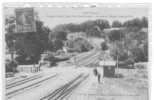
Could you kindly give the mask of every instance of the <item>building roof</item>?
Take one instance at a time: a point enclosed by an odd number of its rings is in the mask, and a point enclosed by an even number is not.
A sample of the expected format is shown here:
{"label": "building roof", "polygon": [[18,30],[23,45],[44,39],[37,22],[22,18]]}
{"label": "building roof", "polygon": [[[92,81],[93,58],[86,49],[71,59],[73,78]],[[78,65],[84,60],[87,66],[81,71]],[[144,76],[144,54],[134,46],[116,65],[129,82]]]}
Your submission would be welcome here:
{"label": "building roof", "polygon": [[100,61],[99,64],[101,66],[115,66],[116,64],[116,62],[114,61]]}
{"label": "building roof", "polygon": [[77,38],[82,38],[86,36],[86,33],[82,32],[71,32],[73,33],[68,33],[67,38],[69,40],[75,40]]}

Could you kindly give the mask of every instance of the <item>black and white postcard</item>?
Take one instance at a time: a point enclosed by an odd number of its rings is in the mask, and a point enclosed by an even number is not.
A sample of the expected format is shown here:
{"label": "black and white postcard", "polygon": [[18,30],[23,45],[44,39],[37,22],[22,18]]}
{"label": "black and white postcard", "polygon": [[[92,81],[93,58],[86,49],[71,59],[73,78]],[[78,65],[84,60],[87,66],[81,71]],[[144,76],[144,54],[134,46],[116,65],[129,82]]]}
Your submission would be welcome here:
{"label": "black and white postcard", "polygon": [[150,34],[149,34],[151,15],[151,4],[124,4],[82,3],[33,3],[3,3],[3,20],[4,52],[4,79],[3,81],[5,85],[4,90],[4,100],[149,100],[149,68],[151,67],[149,64],[149,42]]}

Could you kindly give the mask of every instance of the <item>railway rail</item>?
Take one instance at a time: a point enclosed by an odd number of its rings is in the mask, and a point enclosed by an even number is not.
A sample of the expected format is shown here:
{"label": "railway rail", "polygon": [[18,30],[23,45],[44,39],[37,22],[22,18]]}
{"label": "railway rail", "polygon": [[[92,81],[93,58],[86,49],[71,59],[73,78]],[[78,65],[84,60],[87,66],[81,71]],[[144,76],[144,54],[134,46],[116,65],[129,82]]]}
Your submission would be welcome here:
{"label": "railway rail", "polygon": [[94,50],[93,51],[87,52],[76,56],[77,60],[78,61],[82,61],[80,60],[86,59],[90,57],[96,53]]}
{"label": "railway rail", "polygon": [[29,77],[28,78],[17,81],[6,85],[6,89],[9,89],[23,84],[29,82],[40,78],[43,77],[42,74],[38,74],[40,75],[36,75]]}
{"label": "railway rail", "polygon": [[79,61],[79,65],[86,66],[92,63],[96,63],[97,59],[98,61],[99,53],[94,53],[96,54],[92,54],[94,55],[80,62]]}
{"label": "railway rail", "polygon": [[9,84],[19,80],[24,79],[21,77],[14,77],[14,78],[7,80],[6,79],[6,84]]}
{"label": "railway rail", "polygon": [[[40,85],[41,83],[46,81],[56,76],[57,76],[57,74],[55,75],[49,76],[45,78],[42,78],[42,75],[40,74],[38,75],[37,75],[23,79],[23,80],[16,81],[6,85],[6,90],[7,88],[6,95],[6,96],[8,99],[23,92],[36,87]],[[55,90],[50,92],[50,93],[45,96],[39,99],[42,100],[62,100],[67,96],[72,93],[72,91],[76,89],[82,82],[87,79],[89,75],[88,74],[84,75],[86,74],[80,74],[80,75],[66,84]],[[100,54],[99,52],[91,51],[90,53],[86,53],[86,54],[81,56],[81,57],[77,58],[78,63],[79,67],[80,65],[82,66],[86,66],[92,63],[96,63],[98,60],[99,54]],[[18,87],[19,86],[21,87]]]}
{"label": "railway rail", "polygon": [[98,59],[100,55],[100,52],[96,52],[92,51],[92,52],[86,55],[81,57],[82,58],[78,57],[80,58],[77,58],[76,63],[77,66],[87,66],[91,64],[95,64],[98,63]]}
{"label": "railway rail", "polygon": [[42,100],[62,100],[68,95],[76,88],[85,80],[88,78],[89,74],[88,75],[80,74],[80,75],[71,81],[64,85],[54,91],[53,91],[45,96],[39,99]]}
{"label": "railway rail", "polygon": [[[46,81],[54,77],[58,76],[58,74],[56,74],[51,76],[50,76],[42,79],[38,81],[31,83],[23,87],[12,90],[9,89],[7,90],[8,92],[6,92],[6,97],[9,98],[10,98],[20,93],[26,91],[24,90],[28,90],[34,87],[40,86],[38,85],[41,84],[41,83]],[[9,91],[9,90],[10,90],[11,91]]]}

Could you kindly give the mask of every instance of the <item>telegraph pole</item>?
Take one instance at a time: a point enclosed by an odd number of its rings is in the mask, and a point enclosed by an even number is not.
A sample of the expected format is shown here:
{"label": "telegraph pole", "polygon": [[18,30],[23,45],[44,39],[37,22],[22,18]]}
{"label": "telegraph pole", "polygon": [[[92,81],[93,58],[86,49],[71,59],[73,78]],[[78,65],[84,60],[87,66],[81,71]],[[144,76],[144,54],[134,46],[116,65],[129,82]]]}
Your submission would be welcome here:
{"label": "telegraph pole", "polygon": [[15,40],[12,40],[13,46],[12,44],[11,56],[11,60],[14,61],[14,57],[15,49]]}

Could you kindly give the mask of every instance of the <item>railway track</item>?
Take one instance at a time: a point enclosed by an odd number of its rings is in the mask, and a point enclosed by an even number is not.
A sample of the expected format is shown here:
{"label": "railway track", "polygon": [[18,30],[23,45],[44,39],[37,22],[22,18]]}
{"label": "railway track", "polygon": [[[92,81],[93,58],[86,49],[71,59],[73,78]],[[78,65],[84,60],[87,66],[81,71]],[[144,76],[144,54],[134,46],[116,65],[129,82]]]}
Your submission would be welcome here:
{"label": "railway track", "polygon": [[72,93],[72,91],[80,85],[83,81],[87,79],[89,75],[80,74],[80,75],[66,84],[62,86],[54,91],[53,91],[45,96],[39,99],[42,100],[62,100],[71,93]]}
{"label": "railway track", "polygon": [[93,52],[89,54],[82,57],[77,58],[77,62],[80,62],[91,57],[92,55],[93,57],[96,53],[97,52]]}
{"label": "railway track", "polygon": [[94,55],[80,62],[79,61],[79,65],[86,66],[92,63],[96,63],[97,59],[98,61],[99,53],[94,53],[96,54],[92,54]]}
{"label": "railway track", "polygon": [[84,53],[84,54],[77,55],[76,57],[77,59],[75,60],[80,61],[89,57],[95,54],[96,53],[93,49],[93,51]]}
{"label": "railway track", "polygon": [[36,75],[29,77],[28,78],[17,81],[6,85],[6,89],[9,89],[23,84],[29,82],[40,78],[43,77],[42,74],[38,74],[40,75]]}
{"label": "railway track", "polygon": [[[88,53],[88,55],[83,56],[81,58],[77,58],[76,63],[78,66],[87,66],[91,64],[95,64],[98,63],[98,58],[99,58],[100,52],[92,51],[91,53]],[[87,53],[86,54],[87,54]]]}
{"label": "railway track", "polygon": [[10,90],[13,88],[7,89],[6,96],[8,98],[10,98],[16,95],[25,91],[33,88],[34,87],[36,87],[40,85],[41,83],[46,81],[54,77],[58,76],[58,74],[57,74],[50,76],[37,81],[32,82],[30,81],[28,81],[32,83],[29,84],[24,86],[16,89]]}
{"label": "railway track", "polygon": [[[17,81],[9,83],[6,87],[7,91],[6,92],[6,96],[8,99],[23,92],[36,87],[40,85],[41,85],[41,83],[50,79],[56,76],[57,76],[57,74],[55,75],[49,76],[45,78],[42,78],[41,73],[40,75],[36,75],[31,77],[26,78],[22,80]],[[68,83],[62,86],[54,91],[51,92],[45,96],[39,99],[42,100],[62,100],[67,96],[72,93],[72,91],[80,85],[89,75],[86,75],[82,74],[80,75]],[[95,51],[96,50],[89,52],[84,55],[82,54],[81,58],[78,58],[77,60],[79,64],[79,65],[86,66],[92,63],[96,63],[98,61],[98,57],[100,53]]]}
{"label": "railway track", "polygon": [[6,80],[6,84],[9,84],[19,80],[24,79],[21,77],[15,77],[9,80]]}

